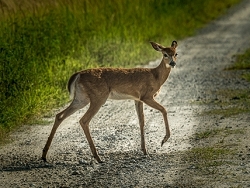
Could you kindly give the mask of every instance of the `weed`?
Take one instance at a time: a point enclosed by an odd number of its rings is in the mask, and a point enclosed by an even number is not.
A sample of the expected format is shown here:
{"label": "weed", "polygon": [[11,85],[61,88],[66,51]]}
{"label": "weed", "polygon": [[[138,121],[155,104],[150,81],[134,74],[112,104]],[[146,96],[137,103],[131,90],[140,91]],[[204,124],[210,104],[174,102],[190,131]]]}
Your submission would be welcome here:
{"label": "weed", "polygon": [[223,130],[219,129],[213,129],[211,130],[207,130],[202,132],[196,133],[194,134],[194,138],[195,140],[199,140],[215,136],[216,135]]}
{"label": "weed", "polygon": [[231,66],[226,69],[227,70],[244,70],[242,69],[247,70],[243,73],[242,77],[247,80],[250,81],[250,49],[249,49],[244,52],[246,53],[235,55],[235,57],[236,61],[235,61],[234,65]]}
{"label": "weed", "polygon": [[220,165],[224,164],[224,159],[223,161],[224,156],[231,153],[232,151],[229,150],[224,148],[218,148],[214,146],[215,147],[207,147],[197,148],[193,148],[185,153],[185,160],[187,160],[197,168],[200,169],[216,166],[220,166]]}
{"label": "weed", "polygon": [[215,91],[215,95],[217,96],[218,100],[207,102],[209,101],[203,101],[202,104],[207,103],[216,105],[216,108],[208,109],[210,110],[206,110],[202,113],[205,115],[221,115],[225,117],[228,117],[243,113],[248,113],[250,110],[250,90],[240,90],[224,89],[226,90],[221,90]]}
{"label": "weed", "polygon": [[54,121],[45,119],[39,118],[35,119],[33,119],[28,123],[31,125],[47,125],[52,123]]}
{"label": "weed", "polygon": [[215,137],[218,136],[222,138],[223,139],[219,142],[222,144],[224,143],[224,138],[230,135],[235,134],[233,135],[238,134],[244,134],[244,132],[245,130],[241,128],[235,129],[222,128],[218,129],[213,129],[202,131],[204,132],[199,132],[195,133],[193,139],[198,140],[209,138]]}

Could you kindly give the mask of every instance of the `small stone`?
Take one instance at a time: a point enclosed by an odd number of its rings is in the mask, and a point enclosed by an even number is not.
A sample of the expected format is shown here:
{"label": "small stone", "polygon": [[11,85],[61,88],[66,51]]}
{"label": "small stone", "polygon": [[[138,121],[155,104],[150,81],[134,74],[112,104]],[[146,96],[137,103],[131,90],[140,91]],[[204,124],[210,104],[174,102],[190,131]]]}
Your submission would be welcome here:
{"label": "small stone", "polygon": [[80,159],[79,162],[79,164],[90,165],[90,162],[86,161],[87,160]]}
{"label": "small stone", "polygon": [[77,171],[73,171],[72,174],[73,175],[79,175],[81,174]]}

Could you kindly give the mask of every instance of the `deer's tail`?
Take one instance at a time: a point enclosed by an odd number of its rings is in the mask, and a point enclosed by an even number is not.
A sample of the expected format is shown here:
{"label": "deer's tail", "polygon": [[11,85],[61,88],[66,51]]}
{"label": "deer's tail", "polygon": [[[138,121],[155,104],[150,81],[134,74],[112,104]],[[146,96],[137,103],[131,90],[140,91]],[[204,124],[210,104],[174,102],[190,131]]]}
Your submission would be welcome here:
{"label": "deer's tail", "polygon": [[73,99],[75,95],[75,92],[76,82],[80,75],[79,73],[74,73],[76,74],[73,74],[70,78],[68,82],[67,88],[69,92],[71,100],[72,99]]}

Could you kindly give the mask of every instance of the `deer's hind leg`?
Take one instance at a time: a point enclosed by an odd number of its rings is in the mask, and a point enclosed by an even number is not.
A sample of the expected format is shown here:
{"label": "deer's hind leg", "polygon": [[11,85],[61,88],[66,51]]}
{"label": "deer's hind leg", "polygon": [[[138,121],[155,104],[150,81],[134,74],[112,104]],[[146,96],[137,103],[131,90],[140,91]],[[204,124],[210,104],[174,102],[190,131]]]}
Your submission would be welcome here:
{"label": "deer's hind leg", "polygon": [[99,156],[97,151],[90,133],[89,127],[89,123],[91,120],[99,110],[104,103],[106,102],[108,95],[107,93],[106,97],[104,94],[102,97],[98,98],[98,97],[91,101],[90,104],[89,108],[82,118],[81,117],[80,124],[84,132],[90,147],[92,153],[95,159],[100,163],[102,163],[102,161]]}
{"label": "deer's hind leg", "polygon": [[80,99],[75,98],[67,108],[56,115],[54,124],[45,146],[43,150],[42,157],[43,160],[46,161],[46,156],[50,146],[53,138],[57,129],[62,122],[64,120],[71,115],[88,104],[89,102],[89,100],[88,99],[82,100],[78,100]]}

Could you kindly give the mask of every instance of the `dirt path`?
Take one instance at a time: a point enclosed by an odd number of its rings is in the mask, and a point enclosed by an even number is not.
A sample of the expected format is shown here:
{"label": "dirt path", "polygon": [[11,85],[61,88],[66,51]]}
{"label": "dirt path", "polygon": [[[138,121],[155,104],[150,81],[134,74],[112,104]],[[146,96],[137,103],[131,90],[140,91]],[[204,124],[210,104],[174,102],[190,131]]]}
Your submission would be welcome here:
{"label": "dirt path", "polygon": [[[176,69],[173,69],[169,79],[163,87],[157,100],[167,108],[172,135],[170,139],[164,146],[159,147],[164,134],[164,126],[161,114],[145,105],[146,131],[146,144],[151,157],[144,157],[140,149],[140,140],[139,127],[133,101],[108,101],[93,120],[91,124],[92,135],[100,155],[105,162],[104,164],[97,164],[93,159],[85,137],[79,125],[78,121],[86,109],[78,112],[63,122],[59,128],[49,151],[48,158],[49,163],[44,163],[40,160],[41,153],[52,126],[52,122],[47,125],[26,126],[12,135],[14,142],[0,148],[0,187],[230,187],[250,187],[250,144],[248,136],[239,136],[242,141],[241,159],[231,165],[217,167],[220,176],[208,174],[199,174],[193,166],[184,159],[183,154],[198,144],[203,145],[210,144],[214,141],[193,142],[193,135],[201,130],[205,130],[210,127],[224,128],[228,126],[233,129],[237,127],[244,127],[249,134],[250,124],[250,117],[246,114],[231,118],[223,118],[216,116],[202,116],[198,115],[208,107],[195,102],[200,101],[217,100],[216,90],[227,89],[242,89],[249,88],[250,84],[239,78],[239,73],[222,70],[232,63],[232,55],[243,51],[250,46],[250,1],[246,0],[234,8],[224,17],[210,24],[195,36],[179,42],[178,52],[179,56]],[[159,61],[149,63],[149,66],[156,66]],[[215,104],[208,108],[218,108]],[[228,173],[223,173],[226,168]],[[51,122],[54,118],[48,118]]]}

